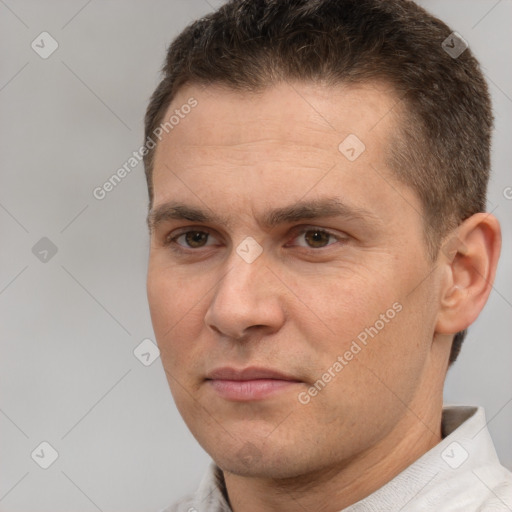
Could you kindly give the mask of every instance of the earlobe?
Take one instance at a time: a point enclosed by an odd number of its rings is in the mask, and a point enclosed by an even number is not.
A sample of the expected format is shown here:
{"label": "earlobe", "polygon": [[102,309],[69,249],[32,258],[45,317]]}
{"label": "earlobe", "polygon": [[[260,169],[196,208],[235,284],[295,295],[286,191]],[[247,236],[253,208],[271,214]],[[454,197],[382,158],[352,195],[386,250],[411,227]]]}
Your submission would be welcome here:
{"label": "earlobe", "polygon": [[438,264],[444,267],[446,277],[440,292],[440,305],[436,327],[436,332],[443,334],[454,334],[467,328],[477,318],[484,306],[491,291],[494,280],[501,247],[501,232],[499,222],[492,214],[484,213],[477,213],[467,219],[446,237],[438,257]]}

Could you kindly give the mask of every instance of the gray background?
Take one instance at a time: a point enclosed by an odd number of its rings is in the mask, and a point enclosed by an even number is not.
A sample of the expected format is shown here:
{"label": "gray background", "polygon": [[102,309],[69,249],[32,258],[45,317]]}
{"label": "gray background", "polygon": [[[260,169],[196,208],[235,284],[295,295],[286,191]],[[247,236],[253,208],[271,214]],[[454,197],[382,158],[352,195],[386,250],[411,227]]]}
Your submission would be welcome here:
{"label": "gray background", "polygon": [[[91,190],[105,182],[139,147],[143,139],[142,120],[149,95],[156,85],[168,43],[188,23],[221,3],[210,0],[153,0],[149,1],[93,0],[0,0],[0,136],[1,154],[0,221],[1,228],[0,295],[1,320],[0,399],[0,512],[124,511],[153,512],[195,488],[209,459],[188,431],[174,406],[159,358],[147,368],[132,353],[144,338],[154,339],[145,294],[148,237],[145,226],[147,195],[141,163],[102,201],[95,200]],[[491,431],[504,465],[512,468],[512,385],[510,332],[512,325],[511,225],[512,201],[505,198],[503,190],[512,185],[510,134],[512,130],[511,1],[455,1],[437,0],[420,2],[462,34],[483,64],[493,98],[497,118],[488,209],[500,219],[504,233],[503,253],[495,286],[486,309],[471,329],[459,360],[448,376],[445,397],[447,403],[479,404],[485,407]],[[30,454],[44,440],[58,450],[59,458],[46,470],[39,468]],[[48,59],[41,59],[30,44],[42,31],[48,31],[60,46]],[[48,237],[59,251],[44,264],[31,251],[42,237]]]}

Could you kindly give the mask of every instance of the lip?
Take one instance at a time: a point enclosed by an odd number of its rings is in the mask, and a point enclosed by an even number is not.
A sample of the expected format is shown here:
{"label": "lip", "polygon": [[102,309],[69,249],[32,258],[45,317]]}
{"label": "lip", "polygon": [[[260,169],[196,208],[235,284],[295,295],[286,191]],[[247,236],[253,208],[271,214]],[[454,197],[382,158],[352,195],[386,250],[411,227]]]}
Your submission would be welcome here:
{"label": "lip", "polygon": [[234,401],[244,401],[261,400],[283,392],[287,390],[291,387],[301,383],[297,378],[288,374],[273,369],[256,367],[250,367],[242,369],[238,369],[229,367],[222,367],[209,372],[206,379],[208,385],[219,395],[223,398]]}
{"label": "lip", "polygon": [[295,377],[277,370],[260,367],[249,367],[241,369],[238,369],[230,367],[223,367],[214,370],[207,374],[207,379],[212,380],[220,380],[245,381],[263,379],[271,379],[287,381],[293,381],[298,382],[299,380]]}

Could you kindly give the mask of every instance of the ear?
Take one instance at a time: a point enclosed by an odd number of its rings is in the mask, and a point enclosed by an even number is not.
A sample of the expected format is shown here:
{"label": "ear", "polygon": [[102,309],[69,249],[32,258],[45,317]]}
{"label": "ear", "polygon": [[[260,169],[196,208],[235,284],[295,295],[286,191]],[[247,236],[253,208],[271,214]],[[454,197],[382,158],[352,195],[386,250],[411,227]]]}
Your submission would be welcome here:
{"label": "ear", "polygon": [[435,332],[442,334],[454,334],[465,329],[476,320],[488,299],[494,280],[501,247],[501,230],[498,220],[490,213],[477,213],[467,219],[446,237],[438,256],[438,264],[444,268],[444,276],[440,293],[440,305]]}

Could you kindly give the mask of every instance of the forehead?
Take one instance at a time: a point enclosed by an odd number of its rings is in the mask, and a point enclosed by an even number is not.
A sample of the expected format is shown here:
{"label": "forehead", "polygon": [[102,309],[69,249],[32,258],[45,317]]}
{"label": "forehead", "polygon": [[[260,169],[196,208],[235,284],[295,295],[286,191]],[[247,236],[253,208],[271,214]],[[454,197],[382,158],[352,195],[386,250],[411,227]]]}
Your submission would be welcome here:
{"label": "forehead", "polygon": [[[392,181],[394,177],[387,165],[388,141],[396,129],[396,116],[393,112],[399,101],[388,85],[373,83],[354,86],[329,86],[307,83],[283,83],[255,92],[240,92],[218,86],[187,85],[180,90],[163,119],[181,114],[179,122],[163,137],[156,150],[153,175],[154,206],[170,201],[185,198],[196,206],[214,205],[217,210],[231,210],[240,213],[257,210],[262,202],[276,206],[284,205],[309,193],[309,197],[338,190],[343,201],[363,208],[376,204],[390,215],[390,206],[396,206],[397,195],[393,188],[385,187],[383,179]],[[193,109],[184,108],[192,99],[198,103]]]}
{"label": "forehead", "polygon": [[240,147],[244,144],[273,139],[281,145],[286,143],[323,149],[333,147],[333,143],[352,133],[371,145],[384,140],[394,126],[394,116],[390,114],[399,101],[392,88],[386,84],[373,82],[363,84],[330,86],[317,83],[301,83],[283,82],[256,92],[238,91],[219,85],[202,86],[188,85],[179,90],[163,119],[167,120],[193,97],[199,104],[173,128],[160,146],[167,145],[176,150],[199,146]]}

